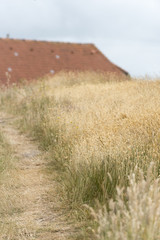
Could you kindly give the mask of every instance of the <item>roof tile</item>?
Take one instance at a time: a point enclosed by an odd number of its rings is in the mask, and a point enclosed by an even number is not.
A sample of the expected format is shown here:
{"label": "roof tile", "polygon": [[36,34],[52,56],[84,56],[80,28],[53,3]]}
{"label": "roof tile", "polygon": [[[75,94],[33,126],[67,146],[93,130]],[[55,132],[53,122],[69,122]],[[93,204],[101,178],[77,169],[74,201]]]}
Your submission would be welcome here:
{"label": "roof tile", "polygon": [[119,74],[123,74],[127,75],[127,72],[112,63],[92,44],[63,43],[56,42],[38,41],[25,40],[7,39],[0,39],[0,82],[7,83],[6,71],[11,75],[11,82],[16,82],[22,79],[26,79],[29,80],[44,76],[47,74],[53,74],[58,72],[62,70],[71,71],[86,71],[91,70],[95,71],[112,72]]}

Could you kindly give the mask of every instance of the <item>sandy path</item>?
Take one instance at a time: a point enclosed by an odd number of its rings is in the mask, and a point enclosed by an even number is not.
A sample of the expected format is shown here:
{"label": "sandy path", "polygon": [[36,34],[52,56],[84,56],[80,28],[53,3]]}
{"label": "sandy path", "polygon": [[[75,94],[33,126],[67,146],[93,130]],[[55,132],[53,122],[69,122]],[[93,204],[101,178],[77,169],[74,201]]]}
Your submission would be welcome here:
{"label": "sandy path", "polygon": [[[15,181],[17,192],[21,203],[22,211],[11,216],[13,222],[18,226],[19,236],[22,236],[13,239],[29,239],[44,240],[68,239],[73,238],[73,232],[71,229],[71,224],[67,223],[66,222],[65,210],[62,207],[58,198],[57,189],[57,182],[52,179],[45,171],[47,162],[45,158],[44,153],[39,150],[37,145],[31,139],[24,135],[19,133],[19,132],[13,125],[14,118],[9,117],[4,114],[0,114],[0,126],[1,130],[4,134],[8,141],[11,145],[14,151],[15,156],[19,159],[17,169],[16,175],[17,181]],[[55,175],[56,178],[56,172]]]}

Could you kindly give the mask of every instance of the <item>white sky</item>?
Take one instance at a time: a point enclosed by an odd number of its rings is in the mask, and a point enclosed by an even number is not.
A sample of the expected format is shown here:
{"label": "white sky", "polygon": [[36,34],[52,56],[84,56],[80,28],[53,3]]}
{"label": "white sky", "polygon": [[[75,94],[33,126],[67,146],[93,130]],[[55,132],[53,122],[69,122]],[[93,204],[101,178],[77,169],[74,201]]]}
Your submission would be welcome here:
{"label": "white sky", "polygon": [[133,76],[143,76],[147,74],[153,76],[160,75],[160,0],[0,0],[0,37],[5,37],[8,32],[11,38],[47,40],[56,41],[83,42],[95,43],[98,48],[113,62],[126,70]]}

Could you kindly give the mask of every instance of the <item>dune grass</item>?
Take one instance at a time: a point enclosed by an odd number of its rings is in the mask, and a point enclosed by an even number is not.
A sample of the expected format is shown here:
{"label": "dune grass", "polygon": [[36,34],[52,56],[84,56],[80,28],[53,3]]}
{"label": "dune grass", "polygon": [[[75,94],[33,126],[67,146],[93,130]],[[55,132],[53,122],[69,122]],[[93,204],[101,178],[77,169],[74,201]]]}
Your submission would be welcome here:
{"label": "dune grass", "polygon": [[[63,196],[65,200],[71,208],[80,212],[79,217],[85,220],[88,215],[83,205],[86,204],[96,209],[95,199],[99,201],[100,206],[105,206],[105,215],[101,211],[95,214],[97,228],[96,236],[100,239],[131,239],[158,240],[159,234],[157,228],[152,236],[141,233],[139,233],[139,228],[133,229],[132,224],[128,226],[125,217],[125,213],[129,214],[130,221],[135,220],[133,211],[128,210],[129,206],[133,207],[134,203],[134,199],[130,198],[129,191],[135,190],[137,195],[143,193],[147,202],[150,197],[153,205],[159,201],[159,186],[155,197],[153,190],[154,180],[158,187],[159,185],[158,179],[160,171],[160,80],[150,81],[127,79],[118,79],[114,76],[109,76],[97,73],[61,73],[52,78],[29,85],[7,89],[1,93],[1,106],[4,110],[20,116],[18,123],[22,130],[28,132],[38,140],[42,149],[48,152],[50,159],[50,170],[55,167],[60,173],[61,184],[63,191]],[[147,172],[151,162],[154,164],[154,178],[153,182],[145,187]],[[149,222],[156,216],[151,214],[149,208],[145,212],[145,203],[140,210],[146,216]],[[148,225],[143,223],[143,218],[137,218],[144,229],[148,230]],[[118,211],[113,211],[110,207],[111,200],[117,206]],[[123,197],[117,193],[117,187],[123,190]],[[117,220],[117,227],[115,235],[113,225]],[[139,236],[139,238],[131,237],[133,232]],[[138,174],[141,170],[144,179]],[[135,180],[130,177],[134,172]],[[156,223],[159,227],[159,221],[156,217]],[[118,228],[120,222],[122,222],[122,227]],[[129,234],[125,235],[127,227]],[[140,202],[137,201],[137,210]],[[100,227],[105,223],[104,228]],[[122,207],[118,207],[121,202]],[[111,220],[107,220],[109,215]],[[123,233],[121,238],[120,231]],[[128,209],[123,213],[124,209]]]}

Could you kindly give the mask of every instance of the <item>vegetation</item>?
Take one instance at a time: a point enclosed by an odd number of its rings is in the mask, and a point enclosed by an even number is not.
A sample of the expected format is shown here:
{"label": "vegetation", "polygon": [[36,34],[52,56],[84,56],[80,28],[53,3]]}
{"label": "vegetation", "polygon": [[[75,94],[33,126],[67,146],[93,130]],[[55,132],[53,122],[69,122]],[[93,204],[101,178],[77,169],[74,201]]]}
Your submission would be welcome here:
{"label": "vegetation", "polygon": [[18,212],[20,212],[22,207],[20,203],[15,184],[17,180],[15,176],[16,176],[16,162],[17,164],[15,157],[13,157],[13,153],[11,147],[7,142],[0,130],[0,239],[15,239],[16,236],[17,238],[16,239],[21,239],[19,229],[15,222],[13,222],[11,217]]}
{"label": "vegetation", "polygon": [[[98,239],[107,240],[135,239],[152,240],[158,240],[160,236],[159,204],[160,200],[159,184],[160,162],[160,81],[149,81],[129,79],[118,79],[114,76],[109,76],[97,73],[61,73],[54,77],[46,80],[42,80],[36,83],[19,87],[14,86],[5,90],[1,95],[1,107],[5,110],[20,117],[18,123],[22,130],[28,132],[38,140],[40,145],[43,150],[47,151],[51,160],[50,165],[50,172],[55,167],[60,173],[61,185],[63,189],[63,196],[71,208],[77,211],[80,219],[86,219],[88,216],[88,211],[84,204],[91,207],[95,221],[95,235]],[[99,210],[97,210],[97,200]]]}
{"label": "vegetation", "polygon": [[12,162],[10,158],[11,154],[11,149],[9,145],[6,141],[2,133],[0,131],[0,177],[2,178],[4,174],[5,176],[6,171],[11,168],[12,164]]}

